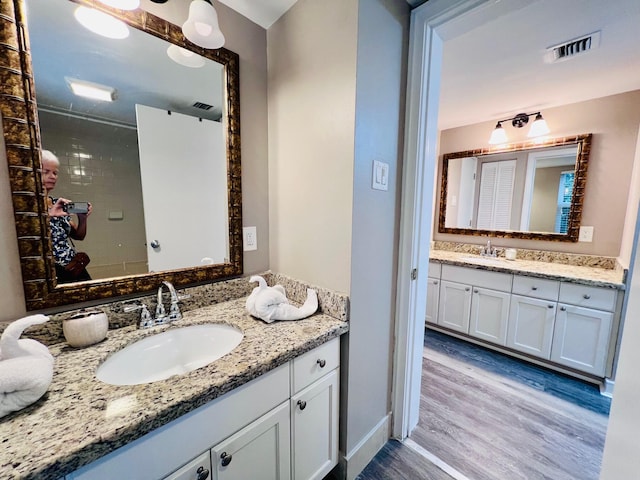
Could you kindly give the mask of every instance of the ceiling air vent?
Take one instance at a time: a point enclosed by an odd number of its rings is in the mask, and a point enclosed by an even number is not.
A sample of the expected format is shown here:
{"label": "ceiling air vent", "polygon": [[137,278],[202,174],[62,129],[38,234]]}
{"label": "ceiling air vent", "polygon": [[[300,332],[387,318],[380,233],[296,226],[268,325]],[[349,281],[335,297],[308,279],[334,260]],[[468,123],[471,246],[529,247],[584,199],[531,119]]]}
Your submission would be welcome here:
{"label": "ceiling air vent", "polygon": [[199,102],[195,102],[192,106],[199,109],[205,110],[209,110],[214,107],[205,103]]}
{"label": "ceiling air vent", "polygon": [[548,48],[545,57],[545,62],[550,63],[569,59],[599,47],[600,39],[600,31],[598,31],[569,41],[567,41],[562,43]]}

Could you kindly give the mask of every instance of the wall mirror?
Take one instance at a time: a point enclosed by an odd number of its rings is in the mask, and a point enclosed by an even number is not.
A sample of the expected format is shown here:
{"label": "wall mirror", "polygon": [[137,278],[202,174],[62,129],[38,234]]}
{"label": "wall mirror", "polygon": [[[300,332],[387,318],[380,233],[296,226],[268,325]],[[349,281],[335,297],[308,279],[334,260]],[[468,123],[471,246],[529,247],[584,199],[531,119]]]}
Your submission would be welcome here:
{"label": "wall mirror", "polygon": [[566,137],[539,142],[528,142],[498,147],[443,154],[440,193],[439,232],[453,234],[577,242],[579,234],[591,141],[591,133],[572,137]]}
{"label": "wall mirror", "polygon": [[[216,50],[204,50],[184,40],[180,28],[140,9],[132,12],[116,11],[94,0],[15,0],[2,3],[0,39],[0,102],[26,300],[28,311],[123,295],[131,295],[155,289],[162,279],[183,286],[236,276],[242,273],[240,141],[238,55],[223,48]],[[53,150],[61,162],[59,180],[52,195],[93,203],[93,214],[89,217],[87,237],[75,247],[89,254],[91,281],[61,284],[56,281],[40,169],[40,149]],[[73,18],[76,7],[87,4],[123,20],[129,26],[130,36],[120,41],[101,37],[87,30]],[[73,78],[114,88],[114,102],[99,102],[74,96],[69,87]],[[167,51],[181,47],[201,64],[198,68],[174,62]]]}

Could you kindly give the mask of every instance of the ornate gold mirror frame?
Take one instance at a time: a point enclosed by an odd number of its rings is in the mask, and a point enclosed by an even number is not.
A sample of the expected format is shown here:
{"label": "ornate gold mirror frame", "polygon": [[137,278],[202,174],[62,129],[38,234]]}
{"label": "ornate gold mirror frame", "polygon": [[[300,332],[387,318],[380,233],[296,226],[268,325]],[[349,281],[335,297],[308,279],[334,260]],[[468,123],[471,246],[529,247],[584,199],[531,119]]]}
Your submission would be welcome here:
{"label": "ornate gold mirror frame", "polygon": [[228,128],[226,137],[229,237],[229,262],[220,264],[61,285],[56,285],[55,274],[44,194],[41,184],[40,163],[41,143],[36,104],[34,82],[23,0],[3,0],[0,4],[0,110],[9,174],[10,184],[27,311],[146,292],[155,289],[162,280],[168,280],[178,287],[213,281],[240,275],[242,271],[242,225],[239,86],[239,56],[227,49],[205,50],[186,41],[179,27],[142,10],[128,12],[112,9],[94,0],[72,0],[110,13],[133,27],[222,64],[225,74],[227,121]]}
{"label": "ornate gold mirror frame", "polygon": [[[574,242],[578,241],[584,199],[588,165],[591,147],[592,134],[584,134],[580,135],[558,138],[542,142],[526,142],[510,144],[502,148],[485,148],[444,154],[443,158],[438,229],[439,233],[479,236],[487,236],[503,238],[512,238],[554,241]],[[447,207],[447,174],[449,160],[454,159],[517,151],[538,149],[546,147],[557,147],[577,145],[578,149],[576,158],[575,173],[571,204],[566,234],[540,232],[508,231],[445,227],[445,222]]]}

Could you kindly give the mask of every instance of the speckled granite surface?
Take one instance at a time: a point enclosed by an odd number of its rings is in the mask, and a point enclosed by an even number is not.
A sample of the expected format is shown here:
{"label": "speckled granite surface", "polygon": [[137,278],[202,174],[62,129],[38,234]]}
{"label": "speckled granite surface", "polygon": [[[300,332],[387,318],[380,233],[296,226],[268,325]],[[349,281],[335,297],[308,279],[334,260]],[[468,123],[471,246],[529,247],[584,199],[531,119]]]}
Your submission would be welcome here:
{"label": "speckled granite surface", "polygon": [[575,283],[624,290],[625,272],[619,269],[611,269],[588,266],[578,266],[568,264],[518,258],[512,262],[503,257],[495,258],[488,258],[482,257],[475,252],[455,251],[431,249],[430,254],[430,260],[441,263],[478,268],[487,270],[511,273]]}
{"label": "speckled granite surface", "polygon": [[[141,330],[131,326],[110,330],[106,340],[96,345],[82,349],[75,349],[61,343],[49,347],[56,360],[53,382],[44,397],[31,406],[0,419],[0,477],[4,479],[56,479],[85,465],[298,356],[348,331],[346,319],[318,313],[304,320],[267,324],[248,315],[245,309],[245,297],[230,300],[194,309],[185,313],[185,318],[170,325]],[[241,329],[245,337],[236,349],[210,365],[184,375],[145,385],[127,386],[111,386],[97,380],[94,373],[98,365],[112,353],[141,338],[170,328],[214,322],[229,323]],[[106,414],[109,406],[126,397],[129,408],[114,416]],[[232,289],[236,293],[245,292],[246,278],[238,283],[208,288]],[[348,312],[348,303],[339,308],[339,299],[348,300],[344,295],[328,295],[337,311]],[[200,301],[192,297],[194,306]],[[249,292],[254,285],[249,284]]]}

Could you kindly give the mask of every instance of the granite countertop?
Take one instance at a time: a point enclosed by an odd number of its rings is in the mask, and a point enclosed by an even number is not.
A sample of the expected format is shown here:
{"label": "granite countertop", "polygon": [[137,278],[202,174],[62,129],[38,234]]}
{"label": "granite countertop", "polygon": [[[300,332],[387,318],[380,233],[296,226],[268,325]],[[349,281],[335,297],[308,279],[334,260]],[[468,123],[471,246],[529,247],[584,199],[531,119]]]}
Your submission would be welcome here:
{"label": "granite countertop", "polygon": [[493,271],[524,275],[587,285],[624,290],[625,286],[624,281],[625,272],[621,269],[609,269],[584,266],[579,266],[548,262],[519,259],[511,261],[501,257],[495,258],[485,257],[475,254],[443,250],[431,250],[429,259],[434,262],[483,269]]}
{"label": "granite countertop", "polygon": [[[65,343],[49,347],[56,360],[53,381],[44,397],[31,406],[0,419],[0,470],[2,478],[55,480],[168,423],[313,348],[348,331],[348,322],[323,314],[316,314],[304,320],[267,324],[248,315],[245,309],[245,297],[185,312],[184,318],[169,325],[140,330],[135,327],[127,327],[109,331],[107,339],[96,345],[81,349],[72,348]],[[144,385],[114,386],[102,383],[95,376],[96,367],[112,353],[141,338],[172,328],[203,323],[228,323],[242,329],[245,337],[235,350],[209,365],[183,375]]]}

